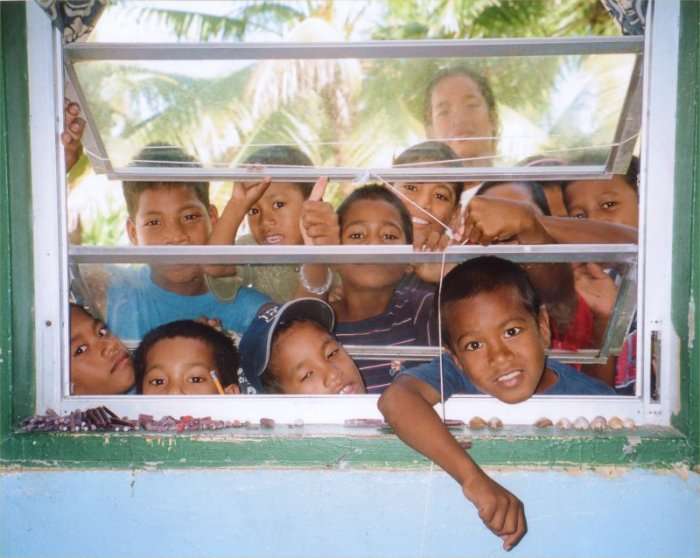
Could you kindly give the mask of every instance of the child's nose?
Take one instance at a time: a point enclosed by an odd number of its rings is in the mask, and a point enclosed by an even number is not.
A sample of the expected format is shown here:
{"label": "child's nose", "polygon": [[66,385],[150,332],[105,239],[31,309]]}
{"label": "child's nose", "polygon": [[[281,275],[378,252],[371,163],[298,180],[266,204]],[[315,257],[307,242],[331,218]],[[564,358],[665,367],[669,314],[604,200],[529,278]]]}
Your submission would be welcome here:
{"label": "child's nose", "polygon": [[171,382],[168,387],[167,391],[168,395],[183,395],[185,394],[183,390],[182,389],[180,384],[176,382]]}
{"label": "child's nose", "polygon": [[506,362],[512,358],[513,354],[511,349],[508,344],[502,341],[498,341],[500,342],[491,343],[489,347],[489,354],[491,362],[495,364]]}
{"label": "child's nose", "polygon": [[167,228],[165,232],[164,244],[182,244],[187,243],[188,238],[187,234],[182,225],[178,222],[179,223],[173,223],[169,226]]}
{"label": "child's nose", "polygon": [[340,383],[342,376],[339,370],[332,366],[330,366],[326,371],[325,380],[324,384],[326,388],[332,391],[336,390],[340,387]]}

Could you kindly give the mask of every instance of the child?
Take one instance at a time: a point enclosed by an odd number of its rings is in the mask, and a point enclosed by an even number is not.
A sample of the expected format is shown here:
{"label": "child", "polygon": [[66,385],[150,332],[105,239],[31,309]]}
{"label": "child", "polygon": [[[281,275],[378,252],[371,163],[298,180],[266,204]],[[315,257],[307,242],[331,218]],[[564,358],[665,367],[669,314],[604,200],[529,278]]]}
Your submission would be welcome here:
{"label": "child", "polygon": [[424,110],[424,123],[429,138],[445,142],[462,158],[466,159],[463,166],[490,166],[496,154],[499,129],[499,117],[495,97],[488,78],[465,66],[453,66],[437,72],[429,84],[426,92]]}
{"label": "child", "polygon": [[[331,205],[322,201],[326,180],[320,180],[316,189],[312,183],[271,182],[268,178],[256,183],[235,183],[231,197],[214,227],[209,244],[246,244],[273,245],[328,244],[338,237],[337,219]],[[281,303],[297,296],[324,296],[328,290],[332,279],[328,266],[315,264],[299,265],[251,266],[207,266],[208,274],[219,276],[208,283],[216,295],[225,300],[230,298],[230,292],[240,284],[251,285],[268,295],[276,302]],[[285,146],[269,146],[256,151],[243,162],[248,165],[277,165],[312,166],[311,160],[297,148]],[[246,214],[252,234],[236,239],[237,232]]]}
{"label": "child", "polygon": [[131,355],[121,341],[110,332],[104,323],[96,319],[84,308],[76,304],[70,304],[70,357],[71,395],[111,395],[127,393],[134,384],[134,370]]}
{"label": "child", "polygon": [[242,368],[245,376],[258,392],[293,394],[333,394],[344,395],[365,393],[364,383],[355,363],[332,334],[335,318],[332,308],[326,302],[313,298],[300,298],[279,306],[275,304],[259,314],[243,337],[240,344]]}
{"label": "child", "polygon": [[[121,339],[139,339],[149,330],[161,324],[180,319],[192,319],[202,316],[220,319],[225,329],[242,333],[253,319],[258,308],[269,299],[251,288],[239,288],[229,303],[220,302],[209,290],[202,266],[194,264],[154,264],[135,268],[109,267],[106,278],[101,278],[106,284],[106,297],[97,297],[98,303],[102,300],[103,312],[114,331]],[[209,184],[205,182],[153,182],[125,181],[122,185],[128,211],[127,232],[133,245],[207,245],[212,224],[217,220],[217,210],[209,201]],[[148,146],[135,158],[142,166],[199,166],[196,162],[179,148],[172,146]]]}
{"label": "child", "polygon": [[[343,283],[343,297],[332,304],[338,321],[334,333],[343,344],[397,345],[434,345],[437,341],[433,307],[434,287],[412,282],[402,284],[408,268],[405,264],[346,264],[334,266]],[[337,210],[341,233],[341,244],[380,245],[411,245],[413,232],[411,218],[402,202],[389,190],[380,186],[364,186],[351,193]],[[356,360],[369,393],[379,393],[390,384],[399,367],[398,361]]]}
{"label": "child", "polygon": [[[563,185],[564,201],[570,216],[575,218],[638,228],[638,193],[639,159],[632,156],[627,173],[623,175],[614,175],[610,180],[592,180],[572,181]],[[612,277],[600,265],[593,263],[577,265],[574,270],[576,290],[588,303],[593,311],[595,327],[602,334],[606,329],[617,295],[617,287]],[[612,359],[606,364],[597,366],[600,376],[604,376],[620,395],[634,395],[636,379],[636,327],[634,323],[623,345],[618,359]]]}
{"label": "child", "polygon": [[161,325],[147,333],[141,342],[134,356],[137,393],[147,395],[211,395],[219,393],[220,386],[226,394],[239,394],[236,378],[239,362],[239,356],[232,339],[208,325],[192,320],[180,320]]}
{"label": "child", "polygon": [[[461,263],[445,277],[440,302],[445,353],[442,359],[444,395],[446,399],[457,393],[486,393],[508,403],[527,401],[534,393],[566,395],[581,394],[600,395],[613,393],[607,386],[545,356],[550,336],[548,316],[525,272],[514,263],[494,257],[481,257]],[[483,522],[502,539],[506,550],[512,548],[524,534],[526,529],[522,504],[509,492],[487,477],[456,442],[432,408],[440,399],[440,360],[436,359],[431,362],[403,372],[378,400],[379,409],[402,440],[434,461],[460,483],[464,494],[476,507]]]}

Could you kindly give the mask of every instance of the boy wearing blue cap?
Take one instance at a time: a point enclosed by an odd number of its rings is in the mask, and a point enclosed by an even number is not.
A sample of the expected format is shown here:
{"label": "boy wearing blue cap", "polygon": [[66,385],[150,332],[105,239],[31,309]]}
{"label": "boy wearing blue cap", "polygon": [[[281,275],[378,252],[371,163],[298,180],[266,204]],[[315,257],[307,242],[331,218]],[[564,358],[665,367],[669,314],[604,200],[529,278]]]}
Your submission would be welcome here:
{"label": "boy wearing blue cap", "polygon": [[366,393],[365,386],[356,365],[331,332],[335,324],[335,316],[331,307],[323,301],[313,298],[299,298],[282,305],[271,305],[261,310],[240,341],[241,364],[245,378],[257,392],[293,394],[333,394],[344,395]]}

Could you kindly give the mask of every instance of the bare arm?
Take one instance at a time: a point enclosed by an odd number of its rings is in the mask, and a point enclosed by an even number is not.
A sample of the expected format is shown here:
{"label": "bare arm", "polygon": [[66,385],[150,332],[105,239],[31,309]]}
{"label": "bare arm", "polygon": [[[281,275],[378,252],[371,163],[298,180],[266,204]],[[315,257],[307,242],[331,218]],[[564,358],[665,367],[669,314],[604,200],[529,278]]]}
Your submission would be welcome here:
{"label": "bare arm", "polygon": [[636,244],[638,240],[637,229],[629,226],[588,219],[581,219],[566,217],[538,216],[539,222],[556,243],[566,244],[571,243],[589,243],[594,244],[629,243]]}
{"label": "bare arm", "polygon": [[522,504],[517,498],[486,475],[457,442],[432,408],[439,400],[439,394],[428,384],[406,375],[398,377],[379,399],[378,407],[401,440],[436,463],[459,483],[466,498],[473,503],[486,526],[502,539],[504,549],[509,550],[522,538],[526,530],[526,523]]}

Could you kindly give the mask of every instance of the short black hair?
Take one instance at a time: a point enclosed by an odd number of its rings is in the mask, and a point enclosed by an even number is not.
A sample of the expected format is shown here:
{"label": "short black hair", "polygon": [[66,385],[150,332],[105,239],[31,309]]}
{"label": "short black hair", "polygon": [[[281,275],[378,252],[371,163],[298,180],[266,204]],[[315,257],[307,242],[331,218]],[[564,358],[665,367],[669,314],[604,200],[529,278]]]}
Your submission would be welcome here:
{"label": "short black hair", "polygon": [[213,351],[219,379],[224,387],[233,384],[237,384],[237,374],[239,366],[239,353],[232,339],[225,334],[208,325],[192,320],[178,320],[161,325],[148,332],[143,338],[134,354],[134,367],[137,393],[142,394],[148,353],[156,343],[164,339],[170,339],[179,337],[199,340],[207,344]]}
{"label": "short black hair", "polygon": [[530,194],[533,202],[541,211],[546,216],[551,216],[551,212],[544,190],[543,186],[540,182],[534,181],[496,181],[494,182],[485,182],[480,185],[474,195],[477,196],[483,195],[491,189],[497,186],[507,184],[513,184],[525,188]]}
{"label": "short black hair", "polygon": [[[257,149],[245,157],[241,164],[278,165],[305,166],[314,167],[313,163],[309,157],[297,147],[285,145],[271,145]],[[314,186],[314,182],[304,182],[302,183],[295,183],[302,195],[304,199],[308,199]]]}
{"label": "short black hair", "polygon": [[344,224],[346,214],[352,205],[356,202],[364,200],[377,201],[383,201],[395,207],[399,214],[402,228],[408,244],[413,244],[413,227],[410,215],[403,202],[397,196],[384,186],[372,184],[363,186],[355,190],[348,196],[345,199],[337,209],[337,213],[339,220],[339,225],[342,231]]}
{"label": "short black hair", "polygon": [[486,103],[489,113],[489,117],[494,128],[494,135],[498,135],[500,127],[500,121],[497,104],[493,90],[489,80],[485,75],[468,66],[459,64],[443,68],[434,74],[426,89],[423,114],[424,120],[424,125],[429,126],[432,122],[432,95],[434,90],[441,81],[449,77],[458,76],[463,76],[469,78],[475,83]]}
{"label": "short black hair", "polygon": [[[393,161],[392,166],[409,166],[413,164],[420,163],[436,162],[436,167],[455,167],[460,168],[463,166],[458,155],[445,143],[437,141],[426,141],[410,147],[404,151],[397,157]],[[456,205],[459,205],[460,197],[464,187],[464,182],[448,182],[453,188],[456,198]]]}
{"label": "short black hair", "polygon": [[[541,299],[531,283],[526,272],[518,265],[508,260],[492,256],[481,256],[463,262],[449,272],[444,278],[439,301],[441,313],[444,313],[448,305],[459,300],[470,298],[482,293],[489,293],[504,287],[514,287],[518,292],[525,308],[530,313],[537,319],[540,311]],[[450,345],[450,339],[448,323],[443,319],[441,324],[443,341],[445,345]]]}
{"label": "short black hair", "polygon": [[[152,167],[201,168],[201,164],[195,158],[188,154],[180,147],[165,143],[155,142],[147,145],[133,158],[129,166]],[[150,189],[183,187],[190,188],[208,210],[210,206],[209,189],[209,182],[165,182],[161,180],[155,181],[135,181],[126,180],[121,184],[129,215],[132,219],[137,212],[140,195],[145,191]]]}
{"label": "short black hair", "polygon": [[[632,156],[626,172],[615,176],[620,176],[633,189],[638,199],[639,195],[639,184],[640,162],[638,156]],[[595,152],[593,153],[585,153],[570,160],[569,164],[575,165],[600,164],[600,156]],[[567,186],[573,182],[579,182],[579,180],[574,180],[562,183],[562,191],[565,193]]]}

